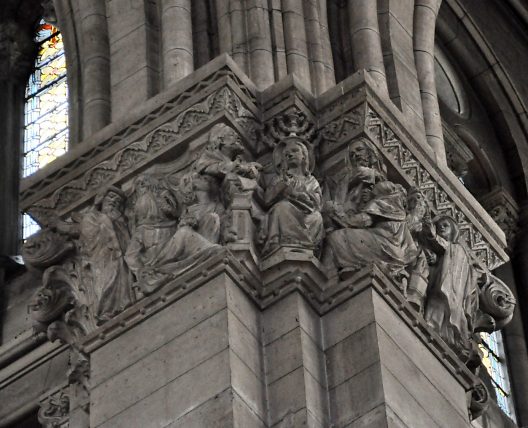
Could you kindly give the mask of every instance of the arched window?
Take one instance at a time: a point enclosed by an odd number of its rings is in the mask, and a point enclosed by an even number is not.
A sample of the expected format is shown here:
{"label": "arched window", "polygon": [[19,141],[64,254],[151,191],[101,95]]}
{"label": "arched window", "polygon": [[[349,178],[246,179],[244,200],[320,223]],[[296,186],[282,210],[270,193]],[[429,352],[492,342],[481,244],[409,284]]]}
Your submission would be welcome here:
{"label": "arched window", "polygon": [[505,359],[505,353],[501,331],[498,331],[491,334],[485,333],[481,333],[482,342],[480,348],[483,355],[482,364],[486,369],[490,378],[493,389],[492,395],[494,394],[496,401],[505,414],[515,421],[515,417],[514,406],[511,391],[508,372]]}
{"label": "arched window", "polygon": [[[68,90],[66,76],[66,63],[62,36],[58,29],[52,25],[41,21],[37,29],[36,38],[38,45],[38,54],[33,72],[26,87],[22,177],[26,177],[32,174],[67,151],[68,147]],[[39,227],[28,215],[23,214],[23,240],[37,231]]]}

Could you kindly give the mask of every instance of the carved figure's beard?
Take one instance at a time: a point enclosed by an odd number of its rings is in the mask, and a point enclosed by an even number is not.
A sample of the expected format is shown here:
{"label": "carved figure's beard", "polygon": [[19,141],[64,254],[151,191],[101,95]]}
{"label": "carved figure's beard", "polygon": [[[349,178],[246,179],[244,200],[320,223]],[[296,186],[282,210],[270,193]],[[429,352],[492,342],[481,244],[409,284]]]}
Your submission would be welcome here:
{"label": "carved figure's beard", "polygon": [[357,155],[352,157],[351,158],[351,164],[356,167],[371,167],[368,157],[364,155]]}

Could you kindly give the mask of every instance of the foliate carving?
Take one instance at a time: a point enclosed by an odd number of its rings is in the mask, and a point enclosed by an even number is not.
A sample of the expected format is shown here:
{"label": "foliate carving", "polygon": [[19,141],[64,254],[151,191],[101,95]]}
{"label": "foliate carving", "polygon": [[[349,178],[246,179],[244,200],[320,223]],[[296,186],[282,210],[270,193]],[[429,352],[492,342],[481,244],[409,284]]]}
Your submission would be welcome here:
{"label": "foliate carving", "polygon": [[68,241],[65,237],[48,229],[46,229],[41,231],[37,234],[29,238],[24,245],[22,255],[26,264],[39,268],[44,268],[49,267],[57,263],[65,257],[70,252],[74,249],[73,243]]}
{"label": "foliate carving", "polygon": [[67,208],[86,197],[87,195],[98,191],[102,185],[115,181],[131,170],[177,143],[183,136],[189,133],[198,125],[208,120],[217,113],[226,112],[231,114],[244,125],[246,129],[250,132],[249,118],[251,114],[242,104],[233,92],[227,88],[222,88],[216,92],[210,95],[203,101],[187,109],[181,113],[169,124],[165,124],[151,133],[144,139],[131,144],[114,154],[111,159],[102,162],[85,172],[82,177],[69,182],[57,190],[49,197],[38,201],[29,211],[45,225],[50,222],[54,212],[67,210]]}
{"label": "foliate carving", "polygon": [[397,164],[412,182],[426,197],[435,213],[450,216],[456,220],[460,229],[461,241],[465,242],[475,258],[491,269],[501,264],[499,257],[489,244],[482,239],[482,235],[460,210],[447,194],[433,179],[430,173],[423,167],[410,150],[405,147],[396,135],[370,106],[367,106],[366,121],[365,126],[372,138],[379,143],[382,148]]}
{"label": "foliate carving", "polygon": [[479,307],[482,313],[489,315],[493,321],[493,324],[487,328],[481,328],[480,331],[492,332],[501,329],[511,321],[516,304],[516,300],[513,294],[507,285],[497,277],[493,275],[485,273],[481,278],[480,285],[480,294],[479,292],[480,303]]}
{"label": "foliate carving", "polygon": [[267,146],[273,148],[285,138],[289,136],[296,136],[301,139],[311,148],[315,134],[315,128],[306,115],[306,114],[294,108],[290,108],[289,110],[277,116],[273,117],[270,122],[266,124],[263,136],[263,139]]}
{"label": "foliate carving", "polygon": [[318,252],[323,237],[323,225],[321,213],[322,195],[319,183],[311,173],[313,166],[313,161],[304,139],[296,135],[293,130],[290,135],[286,137],[275,147],[273,155],[275,168],[275,173],[264,194],[264,203],[269,212],[263,223],[262,235],[265,240],[263,253],[267,255],[281,247],[301,248]]}
{"label": "foliate carving", "polygon": [[46,428],[67,428],[69,424],[70,399],[65,388],[59,390],[48,396],[40,402],[40,407],[38,413],[38,420],[41,425]]}
{"label": "foliate carving", "polygon": [[489,394],[487,387],[482,383],[480,383],[472,388],[469,392],[469,400],[470,402],[469,407],[469,411],[471,419],[473,420],[479,417],[486,411],[489,406],[490,399]]}

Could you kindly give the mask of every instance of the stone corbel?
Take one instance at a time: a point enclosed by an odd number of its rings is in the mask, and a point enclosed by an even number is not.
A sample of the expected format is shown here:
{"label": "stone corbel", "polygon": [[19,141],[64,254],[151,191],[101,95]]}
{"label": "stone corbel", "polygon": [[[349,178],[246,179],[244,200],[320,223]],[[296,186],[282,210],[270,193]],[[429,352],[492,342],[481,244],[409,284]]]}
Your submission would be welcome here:
{"label": "stone corbel", "polygon": [[468,174],[468,164],[472,161],[474,157],[471,151],[455,132],[447,124],[443,123],[443,133],[445,145],[447,162],[448,167],[452,170],[457,177],[461,180]]}
{"label": "stone corbel", "polygon": [[53,341],[57,339],[64,343],[73,344],[78,337],[94,329],[96,325],[95,321],[87,309],[87,302],[82,301],[86,293],[81,292],[82,286],[79,282],[79,278],[74,251],[75,243],[64,236],[48,229],[44,229],[26,241],[23,251],[23,256],[26,266],[42,278],[42,283],[30,302],[28,309],[32,316],[35,332],[46,331],[49,340]]}
{"label": "stone corbel", "polygon": [[497,187],[489,193],[480,198],[480,201],[485,209],[486,209],[493,219],[505,233],[509,248],[511,249],[514,244],[516,236],[519,230],[519,214],[520,210],[518,205],[510,194],[503,187]]}

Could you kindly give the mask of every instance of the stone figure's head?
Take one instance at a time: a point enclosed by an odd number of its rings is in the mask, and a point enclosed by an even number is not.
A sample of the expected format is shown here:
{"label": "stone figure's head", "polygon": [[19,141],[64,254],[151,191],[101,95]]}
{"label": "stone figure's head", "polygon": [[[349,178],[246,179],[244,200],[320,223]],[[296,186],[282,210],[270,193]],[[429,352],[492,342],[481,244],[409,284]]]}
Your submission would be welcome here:
{"label": "stone figure's head", "polygon": [[94,203],[95,207],[104,213],[117,212],[115,211],[122,212],[126,198],[125,193],[120,189],[114,186],[109,186],[104,188],[96,195]]}
{"label": "stone figure's head", "polygon": [[137,177],[134,181],[134,191],[139,195],[145,194],[149,191],[155,191],[158,186],[158,180],[150,174],[142,174]]}
{"label": "stone figure's head", "polygon": [[407,193],[407,207],[408,211],[418,214],[424,215],[427,210],[427,202],[424,195],[419,189],[415,187],[410,187]]}
{"label": "stone figure's head", "polygon": [[282,145],[280,164],[280,168],[283,172],[293,168],[300,168],[303,174],[308,176],[310,173],[310,155],[308,149],[301,138],[295,136],[291,136],[283,139],[278,147],[279,149]]}
{"label": "stone figure's head", "polygon": [[457,242],[459,233],[459,228],[457,222],[451,217],[446,215],[437,216],[433,221],[434,225],[435,225],[437,234],[441,237],[445,239],[450,242]]}
{"label": "stone figure's head", "polygon": [[244,149],[241,143],[240,137],[235,130],[225,124],[221,123],[215,125],[211,130],[209,134],[209,143],[208,150],[220,150],[224,155],[230,159],[234,159],[235,157],[244,153]]}
{"label": "stone figure's head", "polygon": [[361,167],[365,167],[372,168],[381,173],[385,173],[385,169],[386,169],[380,154],[376,146],[366,138],[360,138],[350,143],[348,150],[347,164],[352,170]]}

